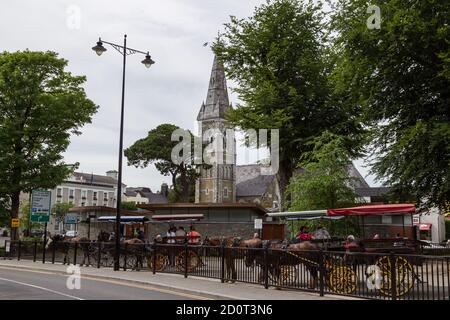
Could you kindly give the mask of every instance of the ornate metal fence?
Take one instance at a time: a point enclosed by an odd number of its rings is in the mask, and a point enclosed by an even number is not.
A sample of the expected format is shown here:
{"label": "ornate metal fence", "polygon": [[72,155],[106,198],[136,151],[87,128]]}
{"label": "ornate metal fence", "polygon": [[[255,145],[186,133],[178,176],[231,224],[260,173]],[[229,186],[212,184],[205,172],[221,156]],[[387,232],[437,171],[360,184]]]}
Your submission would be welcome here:
{"label": "ornate metal fence", "polygon": [[[193,276],[219,279],[223,282],[242,282],[262,285],[266,288],[272,287],[315,292],[321,295],[336,294],[372,299],[407,300],[450,300],[450,255],[411,255],[388,253],[351,253],[335,251],[291,251],[280,249],[227,247],[223,245],[215,246],[206,246],[182,244],[157,244],[122,244],[119,254],[120,267],[124,270],[136,270],[157,273],[176,273],[185,277]],[[52,243],[46,247],[40,241],[15,241],[7,243],[6,259],[30,260],[38,262],[83,264],[98,268],[105,267],[112,267],[114,263],[114,244],[103,242],[66,242]]]}

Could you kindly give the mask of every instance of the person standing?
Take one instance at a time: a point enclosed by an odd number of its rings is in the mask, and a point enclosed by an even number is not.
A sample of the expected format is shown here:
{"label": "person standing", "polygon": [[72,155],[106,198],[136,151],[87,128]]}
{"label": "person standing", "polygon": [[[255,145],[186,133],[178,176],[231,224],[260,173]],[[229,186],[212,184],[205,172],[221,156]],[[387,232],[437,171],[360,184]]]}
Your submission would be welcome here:
{"label": "person standing", "polygon": [[[167,244],[171,245],[175,245],[176,241],[176,227],[174,226],[170,226],[168,230],[166,235],[167,237]],[[169,246],[168,249],[168,253],[170,266],[175,266],[175,249],[173,246]]]}

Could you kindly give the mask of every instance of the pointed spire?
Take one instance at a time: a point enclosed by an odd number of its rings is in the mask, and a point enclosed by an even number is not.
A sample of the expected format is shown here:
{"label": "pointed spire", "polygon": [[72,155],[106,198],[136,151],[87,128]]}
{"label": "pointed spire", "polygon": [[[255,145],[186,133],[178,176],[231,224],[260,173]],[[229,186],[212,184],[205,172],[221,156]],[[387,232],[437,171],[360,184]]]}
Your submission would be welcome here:
{"label": "pointed spire", "polygon": [[197,120],[201,121],[208,119],[224,118],[226,110],[231,107],[230,106],[227,89],[225,73],[223,65],[215,55],[212,68],[206,102],[202,107],[198,115]]}

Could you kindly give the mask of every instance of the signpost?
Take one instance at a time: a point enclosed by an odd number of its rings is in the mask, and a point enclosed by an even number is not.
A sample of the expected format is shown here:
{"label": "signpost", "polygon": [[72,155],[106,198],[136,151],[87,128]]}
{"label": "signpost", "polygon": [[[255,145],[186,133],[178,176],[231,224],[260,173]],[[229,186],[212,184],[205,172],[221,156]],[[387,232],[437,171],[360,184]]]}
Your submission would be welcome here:
{"label": "signpost", "polygon": [[32,190],[31,210],[31,214],[30,219],[33,222],[45,222],[45,223],[49,222],[50,213],[51,197],[51,192],[46,190]]}
{"label": "signpost", "polygon": [[257,229],[262,229],[263,227],[263,222],[262,224],[263,220],[261,219],[255,219],[254,222],[254,228]]}
{"label": "signpost", "polygon": [[263,228],[263,220],[261,219],[255,219],[254,222],[254,228],[258,230],[259,235],[261,238],[261,231]]}
{"label": "signpost", "polygon": [[38,189],[32,191],[31,209],[30,217],[30,221],[35,222],[45,223],[44,232],[44,242],[43,259],[43,263],[45,263],[45,248],[47,241],[47,223],[49,222],[51,207],[51,192],[46,190],[42,190]]}
{"label": "signpost", "polygon": [[20,220],[17,218],[13,218],[15,219],[11,219],[11,227],[14,228],[19,228],[20,226]]}
{"label": "signpost", "polygon": [[65,224],[77,224],[78,222],[78,215],[76,214],[66,214],[65,217]]}

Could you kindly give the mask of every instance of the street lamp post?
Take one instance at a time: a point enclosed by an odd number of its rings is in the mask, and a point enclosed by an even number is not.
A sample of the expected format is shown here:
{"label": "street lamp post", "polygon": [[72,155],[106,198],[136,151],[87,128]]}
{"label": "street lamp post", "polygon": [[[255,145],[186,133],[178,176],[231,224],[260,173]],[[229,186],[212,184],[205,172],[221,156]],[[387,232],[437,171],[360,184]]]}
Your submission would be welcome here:
{"label": "street lamp post", "polygon": [[101,40],[100,38],[96,45],[92,48],[97,54],[99,56],[107,50],[103,45],[103,43],[109,44],[123,56],[123,64],[122,87],[121,112],[120,129],[119,150],[118,173],[118,182],[117,193],[116,210],[115,239],[114,271],[118,271],[120,267],[119,263],[120,249],[120,227],[121,213],[120,211],[122,187],[122,164],[123,142],[124,107],[125,83],[126,57],[129,55],[139,53],[145,55],[145,59],[141,61],[148,69],[154,62],[148,52],[145,52],[130,48],[126,46],[127,35],[124,35],[124,46]]}

